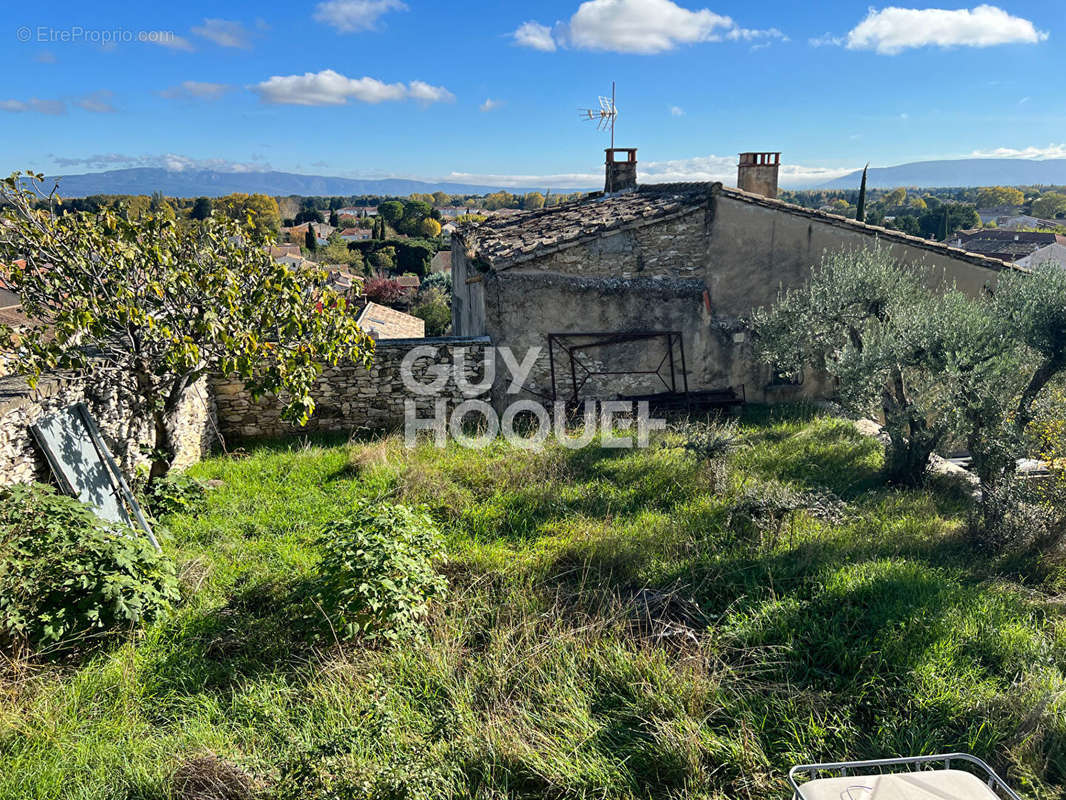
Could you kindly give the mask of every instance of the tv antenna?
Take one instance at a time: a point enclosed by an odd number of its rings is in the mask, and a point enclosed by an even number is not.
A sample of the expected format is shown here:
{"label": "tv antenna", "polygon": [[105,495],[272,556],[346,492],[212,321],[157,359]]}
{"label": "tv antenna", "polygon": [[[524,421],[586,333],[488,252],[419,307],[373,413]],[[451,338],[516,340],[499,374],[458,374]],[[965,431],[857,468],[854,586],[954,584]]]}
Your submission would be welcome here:
{"label": "tv antenna", "polygon": [[615,82],[612,82],[611,97],[599,96],[599,108],[591,108],[579,109],[579,115],[583,120],[595,122],[597,130],[609,130],[611,135],[611,148],[614,149],[614,138],[615,122],[619,112],[615,103]]}

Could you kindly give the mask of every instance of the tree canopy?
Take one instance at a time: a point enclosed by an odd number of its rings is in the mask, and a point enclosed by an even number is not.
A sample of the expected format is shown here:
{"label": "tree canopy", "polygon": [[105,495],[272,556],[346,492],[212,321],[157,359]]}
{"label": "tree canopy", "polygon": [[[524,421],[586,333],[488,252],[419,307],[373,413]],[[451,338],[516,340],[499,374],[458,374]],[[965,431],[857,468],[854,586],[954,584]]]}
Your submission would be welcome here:
{"label": "tree canopy", "polygon": [[285,418],[303,423],[315,409],[310,390],[323,365],[343,359],[369,360],[373,346],[348,312],[345,300],[330,289],[326,273],[316,270],[294,271],[251,242],[246,228],[226,216],[215,216],[188,226],[151,213],[134,220],[110,210],[58,214],[59,198],[49,197],[44,208],[37,208],[39,175],[29,175],[29,189],[19,172],[0,183],[0,201],[5,205],[0,226],[0,277],[18,296],[30,323],[17,329],[0,324],[0,351],[33,383],[44,372],[56,369],[80,369],[104,375],[155,428],[152,478],[166,474],[176,455],[176,413],[189,388],[207,373],[235,374],[253,394],[282,392]]}
{"label": "tree canopy", "polygon": [[277,201],[272,197],[262,194],[235,193],[217,199],[215,205],[216,210],[236,222],[256,241],[261,241],[275,238],[280,230],[281,216]]}
{"label": "tree canopy", "polygon": [[1025,194],[1020,190],[1012,187],[996,186],[981,188],[978,193],[977,204],[979,208],[991,208],[1003,206],[1022,206],[1025,201]]}

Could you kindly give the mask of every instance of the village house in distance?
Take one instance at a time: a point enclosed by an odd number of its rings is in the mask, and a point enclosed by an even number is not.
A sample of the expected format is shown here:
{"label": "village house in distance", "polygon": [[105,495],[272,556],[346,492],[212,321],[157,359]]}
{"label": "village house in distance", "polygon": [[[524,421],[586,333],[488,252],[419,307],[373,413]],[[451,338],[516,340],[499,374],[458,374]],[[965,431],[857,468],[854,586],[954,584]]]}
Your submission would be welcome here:
{"label": "village house in distance", "polygon": [[[742,153],[736,189],[708,182],[639,185],[635,148],[607,149],[605,190],[570,203],[460,227],[453,237],[453,332],[460,336],[488,335],[497,347],[508,347],[521,356],[535,346],[543,349],[524,388],[533,396],[554,397],[578,384],[591,396],[648,394],[672,388],[664,359],[685,375],[692,391],[730,391],[754,403],[821,394],[813,376],[781,376],[754,357],[748,323],[752,311],[773,304],[781,287],[802,286],[825,252],[881,244],[902,262],[924,265],[971,295],[994,282],[999,271],[1013,268],[1003,260],[780,201],[777,196],[780,153]],[[572,365],[569,352],[562,360],[555,341],[570,347],[602,340],[601,333],[678,332],[684,348],[684,366],[674,345],[637,338],[579,351]],[[554,339],[549,353],[549,334],[570,333],[569,340]],[[583,339],[574,333],[597,333]]]}

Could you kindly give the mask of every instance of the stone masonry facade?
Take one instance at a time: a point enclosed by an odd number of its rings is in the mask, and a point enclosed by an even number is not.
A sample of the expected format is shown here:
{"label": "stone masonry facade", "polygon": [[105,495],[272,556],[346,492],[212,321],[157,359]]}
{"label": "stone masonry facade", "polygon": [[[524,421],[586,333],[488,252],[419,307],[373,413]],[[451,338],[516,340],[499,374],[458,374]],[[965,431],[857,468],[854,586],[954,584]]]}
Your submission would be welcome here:
{"label": "stone masonry facade", "polygon": [[572,248],[561,249],[541,259],[524,263],[523,269],[591,277],[619,279],[664,276],[679,278],[691,278],[697,274],[699,265],[705,256],[706,247],[704,239],[709,222],[707,213],[702,207],[676,218],[658,224],[620,230]]}
{"label": "stone masonry facade", "polygon": [[[281,418],[282,403],[275,395],[253,399],[238,380],[220,377],[212,382],[219,427],[227,438],[275,438],[309,432],[350,432],[394,428],[403,425],[406,401],[414,401],[420,418],[433,416],[436,400],[445,400],[448,411],[473,394],[473,390],[465,392],[456,380],[455,365],[461,363],[462,376],[469,385],[476,386],[484,373],[484,359],[490,342],[487,337],[378,340],[372,364],[369,370],[359,364],[343,364],[323,370],[312,393],[317,407],[307,425],[297,426]],[[449,375],[444,387],[430,395],[419,395],[409,390],[402,379],[401,368],[405,358],[416,347],[426,347],[433,357],[419,357],[412,362],[412,377],[428,385],[441,370]],[[488,395],[489,386],[477,393]]]}

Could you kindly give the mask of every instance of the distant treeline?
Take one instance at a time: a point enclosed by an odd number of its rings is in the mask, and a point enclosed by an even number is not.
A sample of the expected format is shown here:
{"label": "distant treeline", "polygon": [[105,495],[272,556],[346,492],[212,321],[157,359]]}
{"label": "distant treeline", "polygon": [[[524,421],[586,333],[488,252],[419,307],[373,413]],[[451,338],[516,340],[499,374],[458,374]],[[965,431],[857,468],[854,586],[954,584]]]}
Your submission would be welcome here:
{"label": "distant treeline", "polygon": [[[1013,214],[1026,215],[1066,225],[1066,186],[1044,186],[1008,187],[996,186],[925,189],[868,189],[865,200],[865,221],[870,224],[898,230],[912,235],[943,239],[958,230],[979,227],[982,223],[976,210],[1002,210],[1003,217]],[[781,199],[807,208],[823,210],[853,218],[857,215],[860,191],[823,190],[797,191],[783,190],[780,194]]]}

